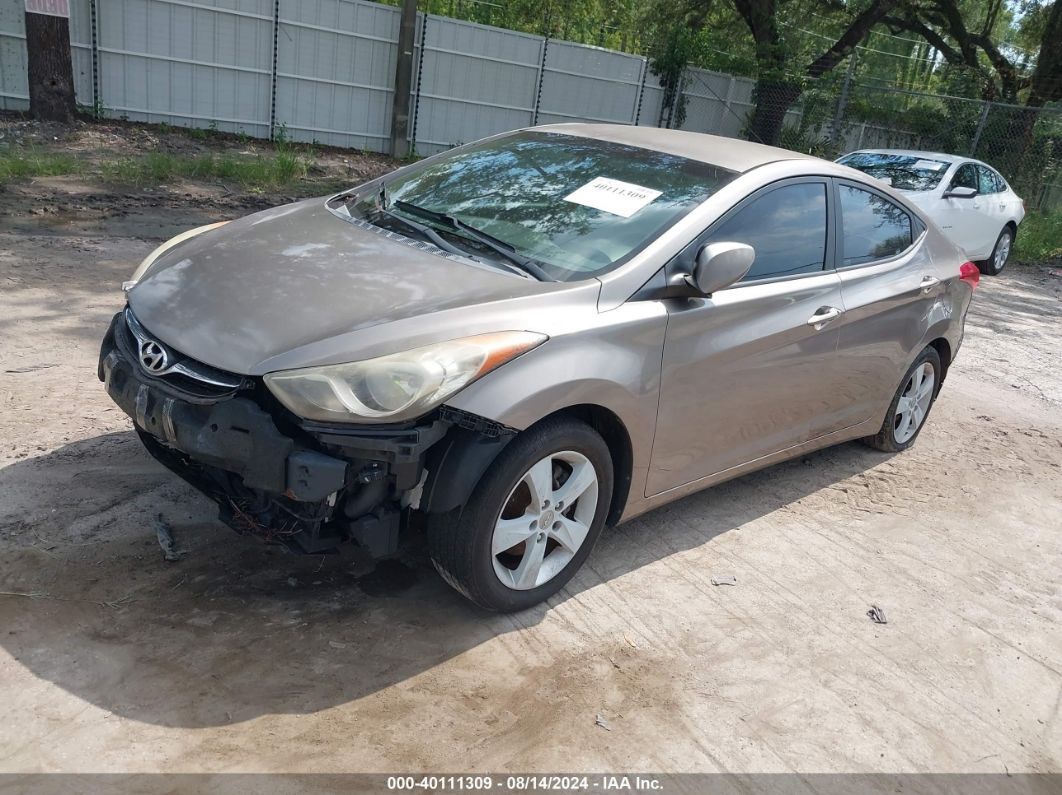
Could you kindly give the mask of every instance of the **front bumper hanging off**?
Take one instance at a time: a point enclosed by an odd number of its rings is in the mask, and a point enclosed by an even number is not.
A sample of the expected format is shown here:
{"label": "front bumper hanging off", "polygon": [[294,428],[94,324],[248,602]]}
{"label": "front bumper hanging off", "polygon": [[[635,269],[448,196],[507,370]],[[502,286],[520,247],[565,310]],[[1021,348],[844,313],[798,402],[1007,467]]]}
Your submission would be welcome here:
{"label": "front bumper hanging off", "polygon": [[[131,417],[148,451],[171,470],[219,503],[220,518],[239,532],[251,533],[301,552],[329,551],[345,540],[358,541],[378,557],[396,551],[403,512],[402,497],[422,486],[426,451],[446,434],[452,423],[439,419],[419,427],[392,429],[350,429],[302,423],[273,404],[261,383],[229,374],[232,382],[223,386],[188,381],[189,366],[177,380],[148,374],[139,362],[138,352],[145,332],[127,310],[115,316],[102,345],[98,373],[113,401]],[[181,354],[166,349],[175,359]]]}

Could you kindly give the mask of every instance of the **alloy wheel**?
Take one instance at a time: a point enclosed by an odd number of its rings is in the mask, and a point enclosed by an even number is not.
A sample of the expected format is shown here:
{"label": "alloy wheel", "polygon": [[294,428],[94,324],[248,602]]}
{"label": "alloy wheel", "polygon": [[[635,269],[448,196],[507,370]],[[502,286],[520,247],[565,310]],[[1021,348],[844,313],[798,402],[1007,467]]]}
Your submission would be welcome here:
{"label": "alloy wheel", "polygon": [[1000,240],[997,246],[993,261],[993,269],[998,272],[1003,269],[1008,259],[1012,243],[1011,235],[1005,233]]}
{"label": "alloy wheel", "polygon": [[595,517],[598,499],[598,475],[592,463],[583,454],[573,451],[560,451],[541,459],[526,472],[511,491],[495,524],[491,544],[494,571],[503,585],[514,590],[529,590],[542,585],[557,576],[574,557],[585,541]]}
{"label": "alloy wheel", "polygon": [[924,421],[933,397],[935,382],[935,370],[931,362],[924,362],[911,374],[897,403],[894,419],[894,439],[899,444],[904,444],[914,436]]}

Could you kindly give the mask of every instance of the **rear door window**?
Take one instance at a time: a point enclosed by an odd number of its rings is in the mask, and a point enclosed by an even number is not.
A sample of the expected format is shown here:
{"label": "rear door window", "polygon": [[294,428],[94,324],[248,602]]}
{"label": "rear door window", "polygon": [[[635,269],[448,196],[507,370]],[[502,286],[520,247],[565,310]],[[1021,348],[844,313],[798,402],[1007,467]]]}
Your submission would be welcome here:
{"label": "rear door window", "polygon": [[1002,189],[997,179],[997,177],[991,169],[983,166],[977,166],[979,182],[978,188],[980,193],[985,194],[999,193]]}
{"label": "rear door window", "polygon": [[720,224],[705,242],[737,242],[749,244],[755,249],[755,261],[744,281],[823,271],[826,253],[827,217],[826,183],[822,182],[807,182],[782,186],[754,199]]}
{"label": "rear door window", "polygon": [[840,197],[841,227],[843,232],[842,249],[842,263],[844,267],[869,263],[896,255],[907,249],[913,243],[913,225],[910,215],[898,205],[874,193],[851,186],[842,184],[839,188]]}

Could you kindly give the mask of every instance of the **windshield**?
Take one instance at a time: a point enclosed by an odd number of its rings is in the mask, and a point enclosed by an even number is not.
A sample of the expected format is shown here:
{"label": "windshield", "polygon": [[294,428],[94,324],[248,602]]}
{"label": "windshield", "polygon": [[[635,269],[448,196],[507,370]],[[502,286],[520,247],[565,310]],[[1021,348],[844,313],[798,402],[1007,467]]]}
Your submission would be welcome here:
{"label": "windshield", "polygon": [[[735,176],[733,172],[670,154],[595,139],[544,132],[519,132],[469,146],[413,167],[383,182],[385,207],[392,214],[412,218],[477,256],[499,259],[498,251],[475,239],[474,229],[539,265],[549,277],[567,282],[598,275],[618,266]],[[362,196],[355,209],[372,222],[378,218],[379,195]],[[466,230],[431,217],[431,213],[449,216],[470,228]]]}
{"label": "windshield", "polygon": [[915,155],[887,154],[862,152],[846,155],[836,162],[861,171],[875,178],[885,181],[898,190],[920,191],[932,190],[939,184],[950,164],[946,161],[923,158]]}

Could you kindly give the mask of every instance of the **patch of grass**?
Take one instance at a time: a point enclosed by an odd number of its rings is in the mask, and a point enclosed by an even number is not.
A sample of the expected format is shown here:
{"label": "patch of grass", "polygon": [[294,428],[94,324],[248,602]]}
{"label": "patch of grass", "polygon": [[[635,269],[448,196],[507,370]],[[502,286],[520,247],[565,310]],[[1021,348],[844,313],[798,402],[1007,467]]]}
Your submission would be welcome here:
{"label": "patch of grass", "polygon": [[202,154],[190,157],[158,152],[136,157],[124,158],[104,163],[102,167],[102,176],[109,181],[140,186],[165,183],[180,179],[232,182],[250,189],[276,189],[296,183],[305,177],[312,161],[312,152],[303,155],[287,152],[250,156],[227,154]]}
{"label": "patch of grass", "polygon": [[284,189],[306,178],[315,156],[311,149],[299,151],[286,144],[275,151],[253,155],[230,153],[208,153],[190,156],[161,152],[152,152],[142,155],[112,158],[96,163],[67,154],[39,152],[32,149],[0,149],[0,184],[19,179],[77,174],[82,176],[101,177],[108,182],[141,186],[164,184],[182,179],[233,183],[249,190]]}
{"label": "patch of grass", "polygon": [[47,153],[31,150],[0,149],[0,184],[16,179],[26,179],[43,176],[57,176],[78,173],[84,169],[84,165],[71,155],[59,153]]}
{"label": "patch of grass", "polygon": [[1014,260],[1026,262],[1041,262],[1056,259],[1062,259],[1062,206],[1051,210],[1030,212],[1023,221],[1016,237],[1014,252]]}

